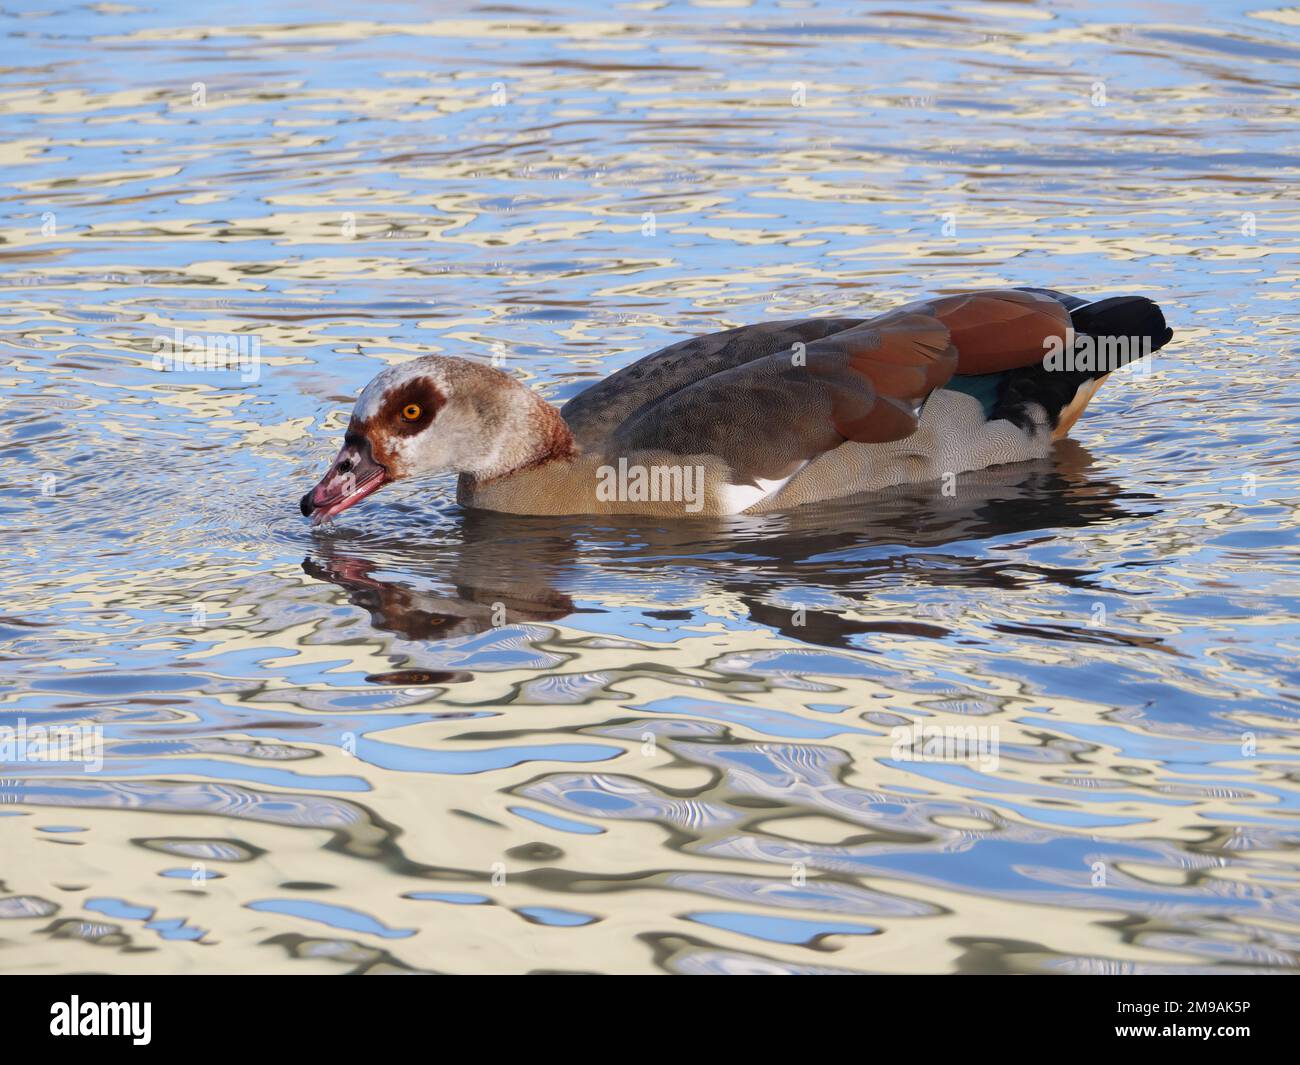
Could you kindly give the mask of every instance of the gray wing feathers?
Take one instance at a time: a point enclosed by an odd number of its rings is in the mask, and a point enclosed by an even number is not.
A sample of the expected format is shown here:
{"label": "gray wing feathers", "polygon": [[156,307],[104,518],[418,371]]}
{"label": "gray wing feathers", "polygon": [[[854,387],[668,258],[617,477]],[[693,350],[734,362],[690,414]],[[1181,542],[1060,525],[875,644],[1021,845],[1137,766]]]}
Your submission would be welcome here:
{"label": "gray wing feathers", "polygon": [[794,365],[790,354],[783,352],[743,364],[697,381],[652,404],[617,428],[605,451],[612,455],[653,449],[683,456],[709,454],[725,459],[737,484],[787,478],[811,458],[842,443],[844,438],[835,428],[835,409],[848,405],[858,412],[869,412],[878,398],[870,380],[850,370],[846,354],[818,357],[815,369]]}
{"label": "gray wing feathers", "polygon": [[641,359],[580,393],[563,407],[561,413],[581,446],[608,439],[615,430],[648,404],[655,403],[699,381],[774,354],[792,352],[796,343],[808,344],[861,323],[863,318],[827,318],[780,321],[756,324],[678,342]]}

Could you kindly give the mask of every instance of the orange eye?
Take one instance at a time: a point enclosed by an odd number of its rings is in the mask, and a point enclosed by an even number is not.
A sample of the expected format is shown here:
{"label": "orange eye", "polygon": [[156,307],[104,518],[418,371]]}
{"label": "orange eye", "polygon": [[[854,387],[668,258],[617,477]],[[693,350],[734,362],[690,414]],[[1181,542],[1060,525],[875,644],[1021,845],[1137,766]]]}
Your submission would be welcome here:
{"label": "orange eye", "polygon": [[422,412],[422,408],[417,404],[412,403],[405,406],[402,411],[402,416],[405,420],[412,421],[417,420],[420,416]]}

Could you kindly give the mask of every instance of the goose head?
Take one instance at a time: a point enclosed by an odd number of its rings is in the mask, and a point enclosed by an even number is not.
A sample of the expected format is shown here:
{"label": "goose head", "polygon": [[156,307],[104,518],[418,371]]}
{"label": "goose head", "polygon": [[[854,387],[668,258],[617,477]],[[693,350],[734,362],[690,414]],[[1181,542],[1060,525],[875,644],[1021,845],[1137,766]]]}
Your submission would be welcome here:
{"label": "goose head", "polygon": [[383,370],[364,388],[354,406],[339,453],[317,485],[300,499],[300,511],[318,524],[359,503],[386,484],[405,479],[455,473],[480,480],[492,479],[545,459],[550,453],[571,444],[571,437],[557,411],[510,376],[488,366],[453,357],[425,356]]}

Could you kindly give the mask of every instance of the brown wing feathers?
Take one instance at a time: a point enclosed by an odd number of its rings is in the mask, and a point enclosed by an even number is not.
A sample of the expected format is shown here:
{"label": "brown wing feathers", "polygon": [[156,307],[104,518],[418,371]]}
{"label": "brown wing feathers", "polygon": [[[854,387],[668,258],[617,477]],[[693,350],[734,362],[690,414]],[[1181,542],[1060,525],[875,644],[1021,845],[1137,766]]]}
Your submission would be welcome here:
{"label": "brown wing feathers", "polygon": [[838,367],[846,358],[846,369],[870,382],[871,401],[866,402],[860,388],[843,387],[833,390],[832,413],[834,428],[844,439],[867,444],[904,438],[914,432],[918,424],[916,411],[927,395],[947,381],[957,367],[958,353],[950,342],[948,330],[936,318],[911,311],[886,315],[829,338],[808,349],[808,367],[815,375],[820,367]]}
{"label": "brown wing feathers", "polygon": [[1019,290],[990,290],[944,297],[911,305],[905,308],[932,315],[946,326],[959,353],[958,374],[975,375],[999,372],[1041,362],[1047,353],[1046,340],[1053,335],[1064,341],[1066,329],[1071,325],[1069,313],[1062,303],[1047,295]]}
{"label": "brown wing feathers", "polygon": [[847,440],[874,442],[898,439],[916,431],[916,409],[928,394],[951,376],[959,358],[941,321],[925,315],[905,311],[856,325],[798,347],[749,361],[695,382],[643,408],[619,427],[610,443],[617,455],[644,448],[683,454],[715,454],[725,459],[739,481],[776,480],[791,475],[800,465]]}
{"label": "brown wing feathers", "polygon": [[[727,461],[738,481],[786,478],[808,460],[847,441],[878,443],[906,438],[917,429],[920,404],[955,374],[985,374],[1040,363],[1048,336],[1063,336],[1071,321],[1064,305],[1049,296],[1015,290],[989,290],[915,303],[868,321],[828,320],[777,324],[697,339],[695,348],[674,346],[624,371],[623,390],[651,393],[613,429],[605,449],[616,455],[647,448],[683,455],[715,454]],[[568,404],[565,417],[591,431],[600,423],[599,385]],[[695,361],[732,363],[704,376]]]}

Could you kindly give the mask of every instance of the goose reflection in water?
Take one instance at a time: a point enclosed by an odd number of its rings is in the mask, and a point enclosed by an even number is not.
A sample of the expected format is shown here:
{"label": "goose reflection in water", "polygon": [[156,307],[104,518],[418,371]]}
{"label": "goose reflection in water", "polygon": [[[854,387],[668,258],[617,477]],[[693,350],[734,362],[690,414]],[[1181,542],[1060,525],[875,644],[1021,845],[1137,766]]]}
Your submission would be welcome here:
{"label": "goose reflection in water", "polygon": [[[309,576],[346,588],[350,602],[366,611],[375,627],[413,641],[441,641],[522,622],[552,622],[582,611],[571,597],[643,599],[660,609],[674,587],[683,599],[697,599],[703,590],[722,595],[753,622],[808,644],[845,649],[861,635],[878,632],[937,638],[946,637],[944,587],[1012,588],[1043,578],[1065,587],[1088,588],[1088,571],[990,560],[983,552],[934,553],[935,548],[1020,534],[1089,527],[1134,517],[1126,501],[1149,507],[1151,498],[1128,492],[1092,472],[1093,456],[1076,442],[1065,440],[1050,458],[962,475],[955,494],[945,495],[942,483],[912,485],[786,514],[658,524],[636,517],[567,518],[525,517],[478,510],[461,511],[455,531],[423,542],[334,531],[318,532],[319,550],[302,564]],[[902,580],[935,588],[925,620],[861,620],[843,615],[867,606],[872,590]],[[1084,629],[1057,632],[1059,638],[1090,638]],[[420,681],[394,674],[392,683]]]}

